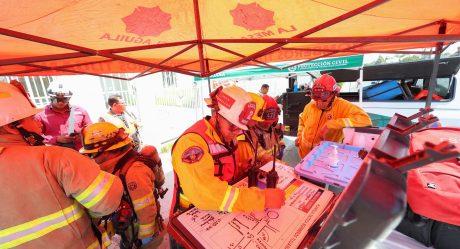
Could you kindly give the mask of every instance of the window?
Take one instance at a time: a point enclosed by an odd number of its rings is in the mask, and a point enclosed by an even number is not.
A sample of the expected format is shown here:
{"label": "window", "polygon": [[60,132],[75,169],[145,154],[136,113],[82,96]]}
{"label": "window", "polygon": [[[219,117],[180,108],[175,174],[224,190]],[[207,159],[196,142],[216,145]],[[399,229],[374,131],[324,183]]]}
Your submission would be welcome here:
{"label": "window", "polygon": [[163,86],[164,88],[173,87],[177,87],[177,81],[176,74],[172,72],[162,72]]}
{"label": "window", "polygon": [[[136,89],[131,82],[123,80],[110,78],[100,77],[100,81],[104,97],[105,103],[107,108],[109,108],[107,102],[109,95],[117,94],[121,95],[126,104],[127,108],[131,111],[133,111],[136,104],[137,103],[136,98]],[[128,78],[126,74],[111,74],[114,76],[124,78]]]}
{"label": "window", "polygon": [[47,76],[43,77],[35,76],[22,77],[12,76],[5,76],[0,78],[0,80],[5,82],[9,82],[12,80],[16,80],[20,82],[25,88],[29,94],[31,99],[37,107],[43,107],[49,103],[49,99],[47,95],[47,89],[49,85],[53,78]]}

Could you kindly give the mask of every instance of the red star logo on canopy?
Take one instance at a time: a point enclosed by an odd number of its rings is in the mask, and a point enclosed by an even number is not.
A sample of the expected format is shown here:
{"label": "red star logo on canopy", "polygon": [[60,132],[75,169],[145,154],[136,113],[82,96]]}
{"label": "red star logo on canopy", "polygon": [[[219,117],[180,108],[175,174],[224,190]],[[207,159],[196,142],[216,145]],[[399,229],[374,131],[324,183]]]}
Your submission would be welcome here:
{"label": "red star logo on canopy", "polygon": [[269,10],[265,9],[255,2],[248,4],[242,4],[238,3],[237,7],[229,12],[233,17],[233,21],[234,25],[240,26],[245,28],[250,31],[255,30],[265,30],[266,28],[275,24],[274,19],[273,21],[274,12]]}
{"label": "red star logo on canopy", "polygon": [[158,6],[150,8],[139,6],[129,15],[122,18],[123,21],[126,25],[126,32],[136,34],[140,36],[158,36],[163,32],[167,30],[171,29],[170,23],[171,15],[162,11]]}

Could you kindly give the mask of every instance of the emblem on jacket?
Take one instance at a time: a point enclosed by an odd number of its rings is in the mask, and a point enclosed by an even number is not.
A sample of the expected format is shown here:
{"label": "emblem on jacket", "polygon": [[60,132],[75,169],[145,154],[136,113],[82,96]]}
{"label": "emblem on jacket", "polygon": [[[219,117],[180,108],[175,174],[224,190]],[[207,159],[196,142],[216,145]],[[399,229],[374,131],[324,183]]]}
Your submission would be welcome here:
{"label": "emblem on jacket", "polygon": [[132,191],[137,189],[137,183],[135,182],[131,182],[129,183],[128,184],[128,189]]}
{"label": "emblem on jacket", "polygon": [[193,146],[184,151],[182,155],[182,161],[190,164],[200,161],[204,154],[204,152],[201,147]]}
{"label": "emblem on jacket", "polygon": [[332,120],[332,114],[329,113],[328,115],[327,113],[326,120]]}

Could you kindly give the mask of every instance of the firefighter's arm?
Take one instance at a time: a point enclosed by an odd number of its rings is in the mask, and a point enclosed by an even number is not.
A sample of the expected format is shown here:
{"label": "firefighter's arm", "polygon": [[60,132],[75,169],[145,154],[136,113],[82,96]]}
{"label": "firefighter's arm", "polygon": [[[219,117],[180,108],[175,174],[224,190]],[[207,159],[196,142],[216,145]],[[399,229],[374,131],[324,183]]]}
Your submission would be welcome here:
{"label": "firefighter's arm", "polygon": [[372,122],[369,116],[364,110],[357,106],[351,103],[343,101],[336,103],[339,104],[338,109],[338,116],[344,118],[340,118],[326,122],[325,125],[329,129],[340,129],[348,127],[360,127],[371,126]]}
{"label": "firefighter's arm", "polygon": [[132,166],[129,169],[126,175],[126,183],[138,220],[140,226],[139,229],[139,233],[138,237],[141,239],[149,238],[156,232],[155,219],[158,212],[154,195],[154,181],[155,177],[153,171],[147,166],[141,162],[134,162]]}
{"label": "firefighter's arm", "polygon": [[304,124],[307,117],[307,110],[308,104],[304,109],[302,113],[299,114],[298,130],[297,135],[298,138],[301,137],[302,132],[304,128]]}
{"label": "firefighter's arm", "polygon": [[232,187],[225,181],[220,180],[218,177],[214,176],[214,164],[212,156],[209,154],[206,142],[197,134],[190,133],[183,136],[177,141],[172,153],[172,163],[175,171],[178,176],[182,189],[185,195],[190,201],[194,205],[200,209],[234,212],[245,211],[260,211],[264,209],[265,201],[265,195],[264,191],[254,187],[250,188],[244,187]]}
{"label": "firefighter's arm", "polygon": [[299,118],[298,127],[297,137],[295,141],[295,146],[300,146],[302,138],[302,133],[305,127],[305,123],[307,122],[308,114],[309,114],[311,102],[304,107],[304,108],[303,112],[299,114]]}
{"label": "firefighter's arm", "polygon": [[52,146],[47,148],[45,162],[49,162],[44,166],[49,168],[65,192],[67,196],[72,197],[86,208],[90,210],[93,215],[97,216],[101,216],[109,214],[116,210],[120,203],[123,190],[122,182],[113,175],[105,172],[101,170],[98,164],[73,150],[65,148]]}

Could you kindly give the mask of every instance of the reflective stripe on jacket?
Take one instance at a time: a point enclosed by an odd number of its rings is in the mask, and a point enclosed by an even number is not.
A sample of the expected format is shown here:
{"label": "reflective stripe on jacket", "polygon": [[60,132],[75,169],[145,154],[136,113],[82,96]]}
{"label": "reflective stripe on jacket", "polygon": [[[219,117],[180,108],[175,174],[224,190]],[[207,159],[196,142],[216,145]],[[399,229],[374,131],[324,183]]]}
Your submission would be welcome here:
{"label": "reflective stripe on jacket", "polygon": [[[200,209],[234,212],[247,211],[259,211],[264,209],[265,201],[265,196],[263,191],[257,188],[237,187],[230,186],[228,183],[234,176],[237,159],[235,155],[228,155],[220,157],[220,153],[225,155],[228,151],[223,150],[224,146],[222,142],[214,129],[206,119],[202,119],[186,130],[176,142],[172,150],[172,162],[174,170],[179,179],[181,189],[190,202]],[[218,157],[223,165],[222,175],[219,175],[219,169],[220,165],[217,159]],[[192,149],[196,152],[191,157],[187,157]]]}
{"label": "reflective stripe on jacket", "polygon": [[340,142],[343,138],[342,128],[349,127],[363,127],[372,125],[371,119],[364,110],[350,102],[337,96],[329,109],[323,111],[316,106],[316,102],[312,101],[306,105],[303,111],[299,116],[299,123],[297,136],[299,140],[299,154],[301,158],[304,158],[316,145],[320,143],[320,132],[324,125],[330,128],[325,140],[336,142]]}
{"label": "reflective stripe on jacket", "polygon": [[54,146],[28,146],[19,135],[0,135],[0,179],[2,203],[0,207],[0,248],[8,248],[12,247],[27,248],[100,248],[99,243],[91,227],[91,220],[87,213],[86,207],[93,214],[101,216],[111,213],[118,207],[122,192],[122,184],[115,176],[101,171],[98,165],[91,160],[70,149]]}

